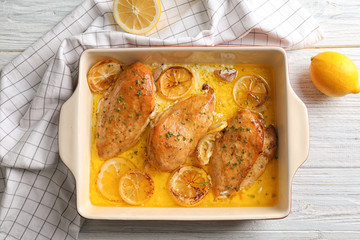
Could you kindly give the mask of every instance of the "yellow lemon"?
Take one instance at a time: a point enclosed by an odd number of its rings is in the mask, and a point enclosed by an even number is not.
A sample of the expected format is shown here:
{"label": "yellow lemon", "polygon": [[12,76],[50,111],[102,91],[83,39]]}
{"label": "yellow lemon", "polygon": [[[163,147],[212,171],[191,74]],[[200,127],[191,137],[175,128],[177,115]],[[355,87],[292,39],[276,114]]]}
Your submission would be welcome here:
{"label": "yellow lemon", "polygon": [[151,198],[154,192],[154,183],[151,177],[148,173],[142,171],[136,170],[135,171],[127,172],[120,180],[119,187],[119,191],[121,196],[123,200],[129,204],[134,205],[139,205],[143,204]]}
{"label": "yellow lemon", "polygon": [[169,181],[169,188],[171,195],[178,204],[182,206],[192,206],[198,204],[208,193],[210,188],[210,184],[209,177],[205,171],[201,168],[196,167],[192,166],[183,166],[174,172],[171,177]]}
{"label": "yellow lemon", "polygon": [[311,58],[310,73],[311,78],[315,86],[323,93],[329,96],[334,97],[338,97],[353,93],[355,94],[360,92],[360,87],[358,81],[358,71],[356,66],[353,61],[346,56],[342,54],[335,52],[322,52]]}
{"label": "yellow lemon", "polygon": [[160,18],[161,12],[161,7],[160,0],[114,0],[113,7],[113,12],[114,18],[118,25],[125,31],[134,34],[143,34],[150,31],[156,25]]}
{"label": "yellow lemon", "polygon": [[178,66],[173,66],[175,67],[170,67],[161,73],[160,77],[158,79],[159,92],[166,98],[171,100],[175,100],[184,97],[192,88],[194,84],[194,80],[192,72],[186,68]]}

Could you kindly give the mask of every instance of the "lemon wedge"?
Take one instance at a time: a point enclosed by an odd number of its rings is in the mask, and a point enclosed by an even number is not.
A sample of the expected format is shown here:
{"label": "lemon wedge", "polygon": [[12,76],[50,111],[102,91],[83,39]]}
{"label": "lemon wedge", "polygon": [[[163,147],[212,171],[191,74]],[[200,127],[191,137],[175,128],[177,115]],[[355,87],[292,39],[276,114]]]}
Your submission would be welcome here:
{"label": "lemon wedge", "polygon": [[227,121],[224,121],[217,123],[210,126],[208,130],[208,134],[218,132],[226,128],[228,124],[227,125]]}
{"label": "lemon wedge", "polygon": [[125,31],[134,34],[143,34],[149,31],[155,27],[160,18],[161,12],[161,7],[160,0],[114,0],[113,7],[113,12],[114,18],[118,25]]}

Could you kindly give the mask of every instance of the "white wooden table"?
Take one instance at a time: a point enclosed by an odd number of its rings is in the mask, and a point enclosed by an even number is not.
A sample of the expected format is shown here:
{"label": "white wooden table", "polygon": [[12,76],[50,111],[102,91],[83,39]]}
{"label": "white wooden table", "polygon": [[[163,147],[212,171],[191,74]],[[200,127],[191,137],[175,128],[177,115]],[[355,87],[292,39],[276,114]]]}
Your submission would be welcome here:
{"label": "white wooden table", "polygon": [[[298,171],[293,182],[293,190],[292,211],[287,218],[279,220],[246,221],[184,222],[118,221],[101,221],[87,220],[81,230],[80,239],[221,239],[280,239],[360,239],[360,95],[351,95],[341,98],[329,98],[319,92],[311,82],[308,71],[311,56],[326,50],[338,51],[350,57],[360,70],[360,0],[300,0],[302,4],[318,19],[327,38],[310,48],[288,52],[290,80],[295,91],[308,107],[310,124],[310,153],[307,161]],[[82,1],[80,0],[64,0],[60,1],[40,0],[0,0],[0,69],[50,29]]]}

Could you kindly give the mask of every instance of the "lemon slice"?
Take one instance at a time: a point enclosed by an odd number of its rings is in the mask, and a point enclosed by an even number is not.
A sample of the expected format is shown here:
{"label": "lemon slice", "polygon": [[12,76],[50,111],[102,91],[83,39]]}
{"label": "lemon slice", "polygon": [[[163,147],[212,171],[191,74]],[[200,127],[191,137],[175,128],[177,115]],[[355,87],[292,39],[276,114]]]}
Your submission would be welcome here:
{"label": "lemon slice", "polygon": [[199,163],[203,166],[208,164],[210,160],[211,155],[212,156],[216,133],[211,133],[206,135],[199,141],[199,142],[197,146],[196,151],[197,158]]}
{"label": "lemon slice", "polygon": [[114,59],[105,59],[107,60],[100,61],[96,63],[96,64],[92,66],[87,75],[87,79],[90,90],[94,93],[99,93],[103,92],[109,88],[111,84],[115,81],[119,75],[121,71],[121,66],[120,62]]}
{"label": "lemon slice", "polygon": [[114,201],[121,201],[121,197],[119,193],[119,187],[118,189],[120,178],[127,172],[136,169],[136,166],[130,161],[126,159],[122,158],[112,158],[114,159],[107,160],[102,166],[98,174],[96,184],[97,188],[103,196],[109,200]]}
{"label": "lemon slice", "polygon": [[123,200],[129,204],[134,205],[140,205],[144,203],[150,199],[154,192],[154,183],[150,175],[141,171],[137,170],[133,171],[127,173],[121,178],[119,187],[119,191],[121,196]]}
{"label": "lemon slice", "polygon": [[266,81],[262,77],[258,76],[248,75],[250,76],[244,76],[239,79],[235,84],[233,90],[233,96],[235,101],[240,107],[247,108],[253,108],[261,106],[267,99],[268,95],[269,87]]}
{"label": "lemon slice", "polygon": [[182,67],[176,66],[174,67],[170,67],[164,71],[163,71],[158,80],[159,88],[160,93],[166,98],[171,100],[175,100],[184,97],[191,89],[193,85],[194,80],[193,75],[189,69]]}
{"label": "lemon slice", "polygon": [[210,126],[208,130],[208,134],[218,132],[226,128],[228,124],[227,125],[227,121],[224,121],[217,123]]}
{"label": "lemon slice", "polygon": [[118,25],[125,31],[134,34],[143,34],[150,31],[156,25],[160,18],[161,12],[161,7],[160,0],[114,0],[113,7],[113,12],[114,18]]}
{"label": "lemon slice", "polygon": [[193,206],[197,204],[206,196],[209,191],[210,187],[209,178],[206,172],[201,168],[196,167],[192,166],[184,166],[175,171],[170,179],[169,184],[169,188],[170,192],[174,199],[179,205],[186,206]]}

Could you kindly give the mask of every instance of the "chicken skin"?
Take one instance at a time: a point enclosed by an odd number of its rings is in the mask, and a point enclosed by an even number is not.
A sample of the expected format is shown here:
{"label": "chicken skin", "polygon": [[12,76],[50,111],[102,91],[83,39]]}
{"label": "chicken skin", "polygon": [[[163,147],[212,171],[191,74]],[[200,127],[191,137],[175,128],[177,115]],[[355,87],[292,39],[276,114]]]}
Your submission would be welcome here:
{"label": "chicken skin", "polygon": [[213,120],[213,113],[215,106],[215,96],[213,93],[208,95],[195,95],[188,98],[173,105],[158,116],[151,131],[150,136],[148,150],[148,157],[149,163],[160,171],[169,172],[178,167],[185,162],[187,158],[195,149],[198,142],[206,133]]}
{"label": "chicken skin", "polygon": [[261,152],[264,144],[264,128],[262,119],[259,115],[248,110],[239,110],[228,122],[228,127],[217,134],[214,146],[213,153],[210,163],[210,174],[212,181],[214,197],[226,197],[239,190],[241,182],[244,180]]}
{"label": "chicken skin", "polygon": [[155,88],[151,71],[148,67],[141,63],[134,63],[122,72],[116,81],[104,94],[99,103],[96,127],[96,146],[98,151],[98,155],[102,158],[110,158],[126,150],[134,144],[149,123],[151,115],[155,107]]}
{"label": "chicken skin", "polygon": [[277,139],[276,132],[275,128],[271,125],[265,129],[264,134],[264,144],[261,152],[253,165],[250,170],[245,179],[241,182],[240,186],[240,190],[244,188],[246,188],[252,186],[260,176],[264,173],[266,166],[270,160],[274,158],[277,148]]}

